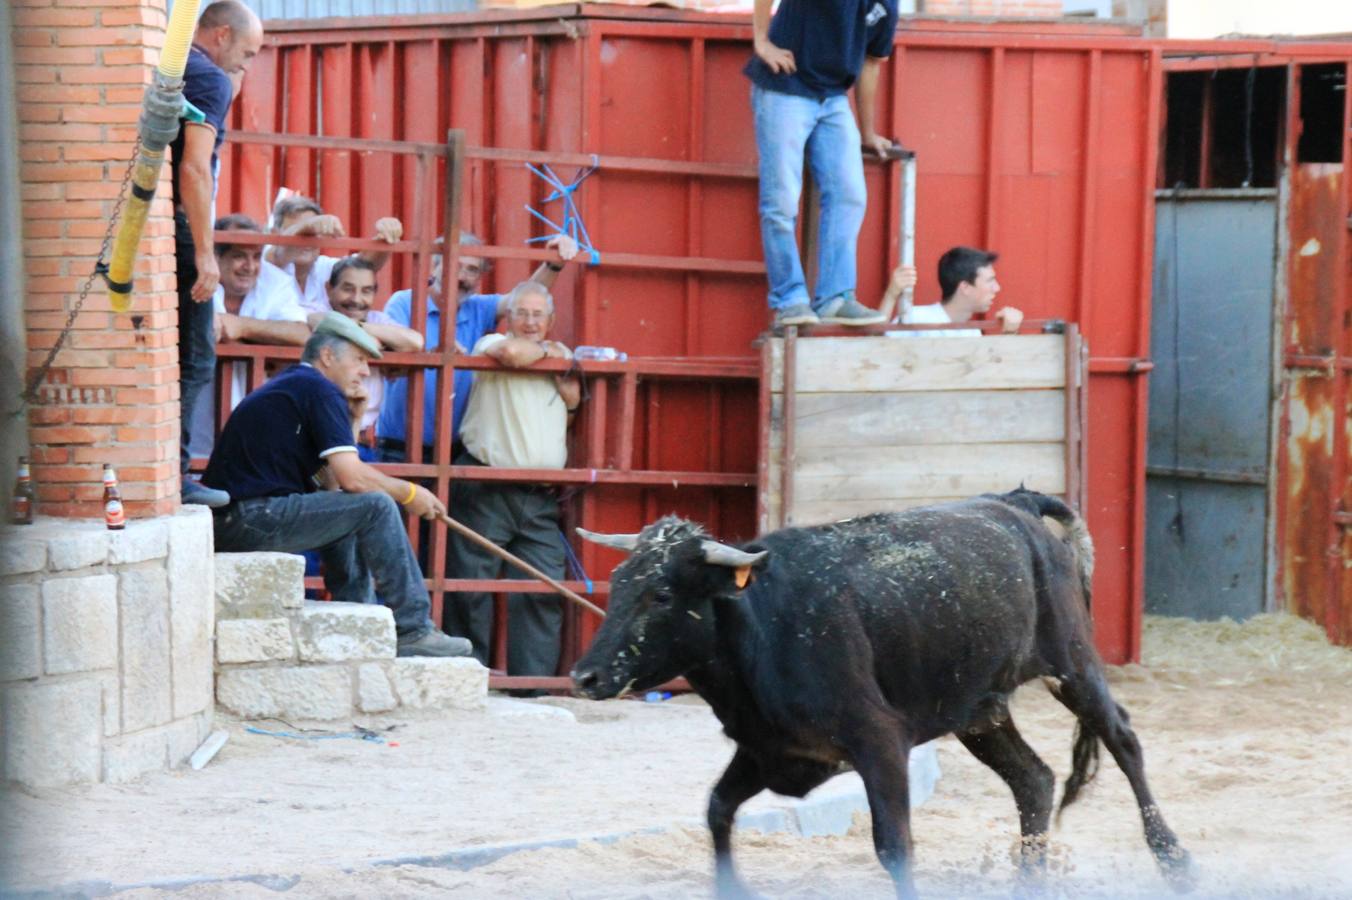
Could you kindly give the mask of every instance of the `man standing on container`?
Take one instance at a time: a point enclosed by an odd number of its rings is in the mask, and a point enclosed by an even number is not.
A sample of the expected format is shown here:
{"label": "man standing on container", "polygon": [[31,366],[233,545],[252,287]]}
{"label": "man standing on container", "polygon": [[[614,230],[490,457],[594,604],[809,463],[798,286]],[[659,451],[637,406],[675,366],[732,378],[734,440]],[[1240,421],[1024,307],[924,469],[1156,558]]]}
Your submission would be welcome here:
{"label": "man standing on container", "polygon": [[199,19],[184,73],[183,96],[204,114],[204,122],[181,120],[179,134],[171,145],[171,173],[174,210],[178,297],[181,427],[180,452],[183,502],[222,507],[231,500],[224,491],[209,489],[188,478],[189,450],[194,405],[203,388],[211,382],[215,366],[214,313],[212,299],[220,277],[212,239],[219,149],[224,139],[225,123],[235,92],[234,77],[240,76],[262,47],[263,29],[259,18],[239,0],[218,0],[205,8]]}
{"label": "man standing on container", "polygon": [[[752,102],[759,159],[759,214],[769,285],[769,302],[776,326],[828,323],[862,325],[882,322],[885,318],[856,299],[856,241],[867,203],[861,149],[883,156],[892,143],[875,132],[874,107],[881,60],[890,56],[897,19],[897,0],[782,0],[771,20],[772,0],[755,0],[753,11],[754,56],[743,70],[753,83]],[[817,282],[810,297],[795,238],[805,153],[820,193]],[[855,85],[859,120],[857,127],[846,94]]]}

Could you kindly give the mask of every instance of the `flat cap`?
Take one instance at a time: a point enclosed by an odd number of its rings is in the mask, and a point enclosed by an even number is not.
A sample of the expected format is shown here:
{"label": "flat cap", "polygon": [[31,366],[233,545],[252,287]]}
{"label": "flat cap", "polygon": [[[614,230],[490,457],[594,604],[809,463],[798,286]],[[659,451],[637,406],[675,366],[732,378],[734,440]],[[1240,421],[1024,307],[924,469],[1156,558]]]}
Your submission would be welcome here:
{"label": "flat cap", "polygon": [[378,359],[382,357],[379,342],[356,322],[338,312],[329,311],[314,329],[314,333],[329,333],[344,339],[357,346],[373,358]]}

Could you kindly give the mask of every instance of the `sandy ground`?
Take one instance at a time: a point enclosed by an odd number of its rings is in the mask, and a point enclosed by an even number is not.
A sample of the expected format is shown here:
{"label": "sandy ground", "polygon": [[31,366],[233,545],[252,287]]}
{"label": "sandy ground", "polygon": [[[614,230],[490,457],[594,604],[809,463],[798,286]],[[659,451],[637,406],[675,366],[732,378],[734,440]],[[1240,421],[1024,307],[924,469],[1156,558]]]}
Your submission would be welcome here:
{"label": "sandy ground", "polygon": [[[152,776],[131,785],[6,794],[0,856],[10,891],[86,883],[86,891],[174,878],[271,875],[273,879],[198,884],[173,892],[184,899],[231,897],[432,897],[671,898],[710,895],[711,855],[701,818],[708,789],[731,753],[706,707],[690,698],[668,703],[559,701],[572,717],[520,703],[493,712],[401,723],[384,745],[356,740],[297,741],[248,734],[235,722],[228,746],[207,769]],[[1131,711],[1160,807],[1198,863],[1201,897],[1352,897],[1352,652],[1327,646],[1317,628],[1285,616],[1264,616],[1243,625],[1147,619],[1144,665],[1112,670],[1114,694]],[[938,749],[944,773],[934,797],[913,815],[918,889],[928,897],[1008,897],[1014,886],[1010,854],[1018,828],[1008,788],[949,738]],[[1050,896],[1146,898],[1169,893],[1147,853],[1126,781],[1106,756],[1103,771],[1053,834]],[[892,888],[874,859],[865,815],[845,837],[806,838],[743,832],[735,839],[742,871],[755,889],[771,897],[887,897]],[[1063,779],[1068,767],[1073,719],[1038,684],[1016,695],[1013,716],[1028,740]],[[662,829],[614,840],[518,852],[467,870],[431,865],[371,865],[377,861],[441,855],[460,848]],[[121,896],[164,899],[167,890],[140,887]]]}

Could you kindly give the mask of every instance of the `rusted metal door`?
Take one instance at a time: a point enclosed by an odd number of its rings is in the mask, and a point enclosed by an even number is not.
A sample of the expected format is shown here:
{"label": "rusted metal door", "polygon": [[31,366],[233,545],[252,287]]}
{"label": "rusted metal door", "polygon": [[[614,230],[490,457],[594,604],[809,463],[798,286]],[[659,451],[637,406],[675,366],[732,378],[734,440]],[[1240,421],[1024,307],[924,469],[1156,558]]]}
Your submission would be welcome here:
{"label": "rusted metal door", "polygon": [[1150,388],[1146,523],[1146,611],[1212,620],[1224,616],[1241,619],[1265,610],[1267,506],[1272,388],[1272,332],[1276,241],[1276,191],[1272,189],[1163,191],[1157,198],[1151,352],[1154,365]]}
{"label": "rusted metal door", "polygon": [[1287,242],[1284,255],[1288,291],[1284,301],[1282,415],[1279,442],[1276,543],[1279,566],[1275,585],[1279,604],[1322,625],[1333,641],[1352,644],[1352,466],[1352,301],[1352,243],[1349,238],[1352,185],[1346,172],[1352,163],[1352,92],[1348,92],[1348,61],[1292,66],[1289,84]]}

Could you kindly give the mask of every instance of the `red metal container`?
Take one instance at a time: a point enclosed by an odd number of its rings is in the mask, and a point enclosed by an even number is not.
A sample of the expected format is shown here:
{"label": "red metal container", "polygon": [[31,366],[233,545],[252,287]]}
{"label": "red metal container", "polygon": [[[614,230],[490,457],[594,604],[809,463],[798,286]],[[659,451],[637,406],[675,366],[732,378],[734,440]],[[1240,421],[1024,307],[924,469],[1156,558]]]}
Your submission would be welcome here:
{"label": "red metal container", "polygon": [[[602,262],[559,283],[560,338],[572,344],[614,345],[634,356],[748,357],[767,322],[764,281],[752,264],[691,272],[606,266],[606,253],[629,252],[761,263],[748,81],[739,73],[750,52],[748,19],[647,9],[572,6],[448,16],[270,22],[267,47],[250,71],[232,126],[248,130],[439,141],[451,126],[467,130],[469,145],[529,148],[732,164],[727,176],[602,172],[580,189],[579,205]],[[918,152],[918,303],[938,299],[935,265],[942,251],[957,243],[995,248],[1005,300],[1037,318],[1057,317],[1080,322],[1090,349],[1088,516],[1099,550],[1094,592],[1099,648],[1111,663],[1138,659],[1142,592],[1143,502],[1148,324],[1161,50],[1118,26],[904,21],[882,80],[879,126]],[[324,206],[364,233],[376,216],[413,210],[411,165],[386,156],[248,146],[227,151],[219,209],[262,215],[279,184],[317,194]],[[645,469],[756,471],[756,386],[669,384],[640,393],[634,453]],[[590,492],[584,514],[592,527],[628,532],[670,509],[695,516],[723,537],[747,537],[754,526],[755,498],[747,488],[672,490],[634,487]],[[468,167],[465,223],[491,244],[516,245],[541,230],[522,208],[540,203],[544,185],[520,166],[474,161]],[[869,164],[870,209],[860,244],[860,294],[877,298],[897,257],[900,211],[894,207],[896,171]],[[502,289],[528,274],[526,261],[501,261],[493,285]],[[616,559],[612,552],[588,548],[583,559],[594,576],[603,576]],[[387,290],[407,285],[407,268],[397,263],[382,275]]]}

